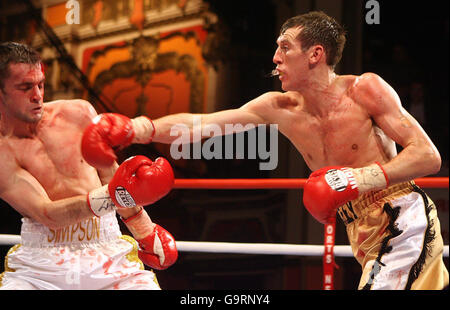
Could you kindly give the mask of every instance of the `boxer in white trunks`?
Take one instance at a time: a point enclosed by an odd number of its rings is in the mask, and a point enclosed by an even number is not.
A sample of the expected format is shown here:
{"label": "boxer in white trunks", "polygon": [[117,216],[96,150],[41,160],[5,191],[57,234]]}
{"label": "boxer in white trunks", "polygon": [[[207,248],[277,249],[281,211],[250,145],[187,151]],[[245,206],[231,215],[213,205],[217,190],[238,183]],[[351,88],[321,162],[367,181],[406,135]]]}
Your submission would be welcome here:
{"label": "boxer in white trunks", "polygon": [[[153,223],[143,207],[158,200],[171,190],[174,178],[172,169],[165,159],[159,158],[154,162],[143,156],[136,156],[124,161],[119,167],[115,162],[107,167],[96,169],[88,164],[91,145],[85,142],[81,151],[82,132],[91,125],[97,113],[88,102],[81,100],[62,100],[43,103],[44,77],[39,56],[34,50],[22,44],[7,42],[0,45],[0,197],[23,216],[21,231],[21,243],[11,248],[5,259],[5,270],[0,276],[0,289],[160,289],[153,270],[145,270],[143,263],[153,269],[165,269],[177,260],[177,251],[174,239],[171,234],[158,225]],[[122,236],[116,216],[117,212],[133,236]],[[82,153],[88,157],[83,159]]]}
{"label": "boxer in white trunks", "polygon": [[[308,211],[321,223],[330,223],[338,213],[346,225],[348,235],[355,257],[362,266],[362,276],[358,289],[441,289],[448,285],[448,272],[443,261],[443,243],[435,205],[424,192],[414,184],[413,179],[436,173],[440,169],[441,159],[438,150],[416,120],[403,108],[396,92],[380,77],[372,72],[360,75],[338,75],[333,71],[341,56],[346,41],[344,29],[332,18],[321,12],[312,12],[291,18],[282,26],[273,60],[284,92],[268,92],[250,101],[240,108],[199,115],[185,113],[166,116],[154,121],[157,133],[151,133],[154,142],[171,143],[180,137],[171,135],[171,129],[180,124],[191,129],[191,134],[209,125],[219,125],[223,134],[226,124],[242,124],[241,128],[248,124],[277,124],[279,131],[289,139],[301,154],[309,168],[313,171],[304,189],[303,202]],[[193,120],[194,116],[202,118],[198,129]],[[403,148],[397,154],[396,143]],[[105,155],[104,161],[114,160]]]}

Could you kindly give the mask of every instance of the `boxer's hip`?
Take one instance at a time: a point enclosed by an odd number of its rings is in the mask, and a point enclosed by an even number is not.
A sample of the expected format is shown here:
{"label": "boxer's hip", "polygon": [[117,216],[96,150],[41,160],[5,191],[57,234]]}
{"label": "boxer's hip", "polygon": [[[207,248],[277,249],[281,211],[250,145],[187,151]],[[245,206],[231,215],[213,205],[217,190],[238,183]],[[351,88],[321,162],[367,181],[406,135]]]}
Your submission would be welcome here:
{"label": "boxer's hip", "polygon": [[115,213],[113,212],[101,217],[93,217],[77,223],[58,229],[51,229],[28,218],[22,218],[21,235],[21,245],[29,247],[36,247],[40,248],[69,245],[73,247],[76,246],[84,246],[101,242],[108,242],[121,236],[120,230]]}
{"label": "boxer's hip", "polygon": [[[346,225],[347,233],[354,256],[363,267],[363,274],[361,279],[360,288],[394,289],[398,288],[405,289],[418,287],[419,283],[424,289],[441,288],[443,284],[448,283],[448,273],[442,261],[443,245],[439,221],[434,203],[423,191],[412,182],[405,182],[374,193],[367,193],[339,208],[338,213]],[[428,275],[430,270],[434,270],[434,276]]]}
{"label": "boxer's hip", "polygon": [[338,214],[346,226],[359,218],[363,218],[369,215],[379,214],[383,212],[383,205],[399,197],[405,196],[413,192],[416,186],[413,182],[405,182],[391,186],[385,189],[374,192],[370,192],[362,195],[356,199],[342,206],[338,210]]}
{"label": "boxer's hip", "polygon": [[5,271],[2,276],[0,286],[11,287],[23,287],[22,283],[37,289],[99,289],[132,287],[159,288],[153,273],[145,270],[137,254],[138,245],[134,239],[128,236],[122,236],[115,213],[111,213],[99,218],[95,217],[58,230],[53,230],[29,219],[22,219],[21,244],[13,247],[8,253],[5,259]]}

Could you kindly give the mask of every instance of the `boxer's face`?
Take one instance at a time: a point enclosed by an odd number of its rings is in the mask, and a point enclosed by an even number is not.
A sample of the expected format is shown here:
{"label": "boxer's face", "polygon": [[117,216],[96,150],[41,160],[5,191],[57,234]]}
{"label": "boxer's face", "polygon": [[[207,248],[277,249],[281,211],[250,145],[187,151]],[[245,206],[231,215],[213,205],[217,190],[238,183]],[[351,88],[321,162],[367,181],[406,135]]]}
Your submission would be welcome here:
{"label": "boxer's face", "polygon": [[308,62],[307,53],[302,51],[301,44],[297,37],[302,29],[298,27],[297,27],[287,29],[283,34],[281,34],[277,40],[278,47],[275,52],[273,59],[273,61],[277,66],[279,73],[279,78],[282,84],[282,89],[287,91],[300,89],[306,81],[306,75],[308,71]]}
{"label": "boxer's face", "polygon": [[2,105],[2,109],[6,117],[11,117],[29,123],[33,123],[37,122],[42,118],[43,110],[44,82],[45,78],[42,72],[40,64],[31,64],[17,63],[9,65],[10,76],[4,80],[4,86],[2,90],[0,90],[0,102]]}

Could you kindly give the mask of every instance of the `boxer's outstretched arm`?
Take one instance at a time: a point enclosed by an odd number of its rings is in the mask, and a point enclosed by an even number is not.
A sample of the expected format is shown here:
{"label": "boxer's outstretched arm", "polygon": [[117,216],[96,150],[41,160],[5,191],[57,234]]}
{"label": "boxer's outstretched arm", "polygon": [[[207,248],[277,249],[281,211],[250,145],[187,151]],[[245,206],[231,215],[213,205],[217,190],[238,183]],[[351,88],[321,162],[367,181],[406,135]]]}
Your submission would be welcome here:
{"label": "boxer's outstretched arm", "polygon": [[[182,125],[190,129],[191,135],[191,142],[198,142],[193,140],[193,132],[209,125],[218,125],[223,133],[225,133],[225,125],[228,124],[232,125],[237,124],[247,125],[251,124],[256,126],[262,124],[277,123],[275,117],[277,114],[273,112],[280,107],[280,101],[289,99],[286,95],[278,92],[268,92],[250,101],[239,108],[227,110],[206,114],[201,114],[181,113],[165,116],[158,119],[154,120],[156,131],[153,141],[161,143],[171,143],[178,138],[175,134],[171,136],[171,130],[176,128],[177,125]],[[206,138],[204,135],[202,138]]]}
{"label": "boxer's outstretched arm", "polygon": [[382,129],[384,133],[403,148],[399,154],[383,165],[391,184],[402,182],[425,176],[431,174],[437,173],[441,165],[441,157],[436,147],[417,121],[402,107],[400,99],[395,90],[377,75],[372,73],[366,73],[360,77],[353,91],[353,96],[356,102],[366,108],[369,114],[377,125]]}
{"label": "boxer's outstretched arm", "polygon": [[181,124],[184,128],[188,128],[190,132],[190,142],[197,142],[194,137],[208,138],[204,135],[196,135],[194,133],[203,129],[210,125],[216,125],[220,127],[221,133],[225,134],[225,124],[232,124],[261,124],[257,116],[240,109],[235,109],[231,110],[226,110],[209,114],[199,114],[183,113],[175,114],[163,117],[154,121],[155,125],[156,131],[153,141],[156,142],[169,144],[178,138],[180,131],[177,130]]}

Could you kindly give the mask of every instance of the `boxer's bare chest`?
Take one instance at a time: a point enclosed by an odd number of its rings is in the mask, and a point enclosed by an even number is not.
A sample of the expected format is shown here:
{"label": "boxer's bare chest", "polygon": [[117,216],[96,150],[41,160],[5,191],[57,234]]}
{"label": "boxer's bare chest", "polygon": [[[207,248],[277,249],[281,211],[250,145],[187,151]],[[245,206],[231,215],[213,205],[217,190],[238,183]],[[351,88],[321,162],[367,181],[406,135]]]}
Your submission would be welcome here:
{"label": "boxer's bare chest", "polygon": [[288,137],[301,154],[309,167],[314,170],[327,165],[337,165],[358,166],[368,161],[372,161],[378,151],[376,138],[374,134],[373,121],[365,111],[349,97],[342,95],[325,113],[319,114],[313,114],[300,110],[295,114],[296,120],[292,122]]}
{"label": "boxer's bare chest", "polygon": [[83,189],[90,187],[89,183],[92,178],[88,176],[93,174],[92,168],[85,163],[81,156],[80,145],[82,131],[78,126],[67,120],[65,116],[58,113],[52,113],[43,119],[37,128],[36,135],[30,138],[11,138],[10,145],[14,151],[18,164],[32,175],[44,188],[51,198],[62,198],[69,194],[79,194],[83,193]]}

